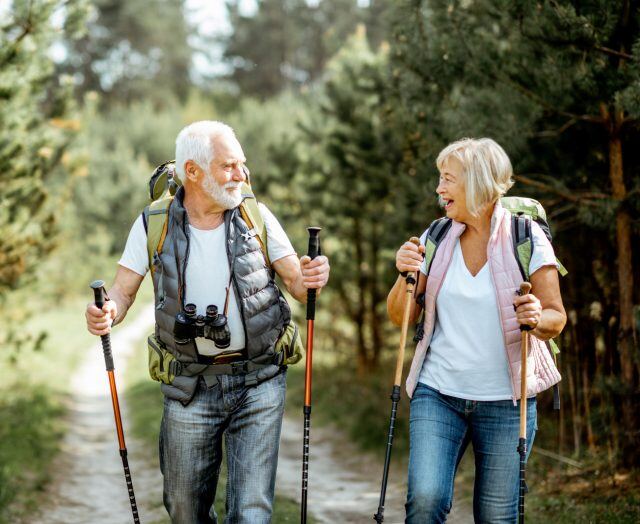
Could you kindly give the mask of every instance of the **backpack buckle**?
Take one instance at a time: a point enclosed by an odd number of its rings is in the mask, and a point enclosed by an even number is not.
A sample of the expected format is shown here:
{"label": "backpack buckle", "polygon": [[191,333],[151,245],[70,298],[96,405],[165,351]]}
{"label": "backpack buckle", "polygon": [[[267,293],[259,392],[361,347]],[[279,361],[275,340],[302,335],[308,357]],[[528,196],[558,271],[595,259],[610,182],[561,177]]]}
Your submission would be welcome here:
{"label": "backpack buckle", "polygon": [[230,363],[231,369],[231,374],[233,375],[246,374],[248,370],[247,367],[247,361],[240,361],[236,362],[232,362]]}

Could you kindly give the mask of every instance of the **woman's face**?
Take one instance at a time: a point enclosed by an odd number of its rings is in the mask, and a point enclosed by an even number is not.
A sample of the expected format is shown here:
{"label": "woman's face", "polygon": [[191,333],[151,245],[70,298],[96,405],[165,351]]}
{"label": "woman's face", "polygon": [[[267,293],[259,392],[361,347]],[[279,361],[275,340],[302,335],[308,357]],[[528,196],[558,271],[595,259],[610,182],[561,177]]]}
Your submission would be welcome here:
{"label": "woman's face", "polygon": [[470,216],[466,204],[466,192],[464,184],[463,169],[463,165],[455,158],[451,157],[444,162],[441,172],[438,185],[436,191],[445,210],[447,217],[459,222],[463,222]]}

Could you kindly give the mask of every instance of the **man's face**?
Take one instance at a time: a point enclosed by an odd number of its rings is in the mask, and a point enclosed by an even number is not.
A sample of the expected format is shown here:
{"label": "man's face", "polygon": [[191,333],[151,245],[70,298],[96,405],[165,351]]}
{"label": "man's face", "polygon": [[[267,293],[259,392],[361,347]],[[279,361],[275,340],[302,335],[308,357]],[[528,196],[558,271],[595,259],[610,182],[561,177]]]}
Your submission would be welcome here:
{"label": "man's face", "polygon": [[215,157],[209,165],[209,173],[206,173],[202,181],[202,188],[217,202],[226,209],[231,209],[238,206],[241,202],[241,185],[246,179],[243,168],[246,159],[239,143],[235,138],[228,136],[218,136],[213,139]]}

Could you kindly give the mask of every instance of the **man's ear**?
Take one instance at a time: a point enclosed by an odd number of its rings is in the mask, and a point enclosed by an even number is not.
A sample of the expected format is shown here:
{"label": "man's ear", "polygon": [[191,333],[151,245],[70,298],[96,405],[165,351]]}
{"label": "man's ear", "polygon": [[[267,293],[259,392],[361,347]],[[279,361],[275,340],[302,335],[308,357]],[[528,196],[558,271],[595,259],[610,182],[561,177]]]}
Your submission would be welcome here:
{"label": "man's ear", "polygon": [[202,171],[198,165],[194,161],[188,160],[185,164],[185,174],[186,178],[192,182],[196,182]]}

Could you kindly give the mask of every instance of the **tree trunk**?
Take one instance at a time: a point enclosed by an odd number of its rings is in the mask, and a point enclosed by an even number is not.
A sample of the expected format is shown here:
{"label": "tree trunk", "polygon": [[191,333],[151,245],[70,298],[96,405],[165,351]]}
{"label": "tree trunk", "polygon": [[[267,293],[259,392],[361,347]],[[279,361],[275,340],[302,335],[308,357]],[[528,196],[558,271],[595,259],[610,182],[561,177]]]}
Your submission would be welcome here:
{"label": "tree trunk", "polygon": [[358,345],[357,352],[357,372],[359,376],[365,376],[369,370],[369,359],[365,333],[366,299],[366,293],[367,279],[365,274],[362,270],[364,259],[362,232],[360,227],[359,220],[354,220],[354,233],[353,237],[356,257],[355,262],[355,266],[358,276],[357,280],[358,284],[357,294],[358,298],[358,302],[355,314],[355,319],[357,334]]}
{"label": "tree trunk", "polygon": [[594,456],[596,451],[595,439],[593,430],[590,405],[591,403],[592,393],[589,382],[589,375],[588,371],[589,363],[588,359],[584,359],[582,363],[582,379],[583,401],[585,413],[585,423],[587,434],[587,440],[589,452]]}
{"label": "tree trunk", "polygon": [[379,312],[379,306],[383,299],[383,295],[380,291],[379,267],[379,251],[377,230],[374,226],[370,244],[371,252],[371,277],[369,278],[370,290],[369,319],[373,353],[371,361],[371,369],[377,369],[379,362],[379,358],[383,343],[382,329],[383,321],[382,316]]}
{"label": "tree trunk", "polygon": [[571,365],[567,367],[568,382],[571,406],[572,410],[572,424],[574,448],[573,456],[579,457],[581,453],[581,417],[578,406],[577,391]]}
{"label": "tree trunk", "polygon": [[616,132],[609,140],[609,167],[614,199],[621,203],[616,214],[616,229],[617,251],[619,307],[620,311],[619,334],[619,347],[621,362],[622,377],[627,387],[634,387],[634,330],[633,307],[633,275],[631,233],[631,218],[624,204],[627,194],[624,178],[622,151],[622,144],[619,136]]}
{"label": "tree trunk", "polygon": [[[616,243],[619,317],[618,332],[618,350],[620,357],[620,366],[623,388],[627,393],[623,394],[622,403],[623,427],[629,437],[635,434],[636,426],[636,412],[633,392],[637,389],[635,377],[635,340],[633,310],[633,270],[631,236],[631,218],[626,208],[627,191],[624,176],[622,143],[620,135],[620,131],[624,118],[623,112],[614,107],[611,113],[608,108],[602,106],[601,113],[608,120],[609,138],[609,173],[613,197],[618,203],[616,214]],[[630,449],[626,446],[631,453],[639,452],[634,446]]]}

